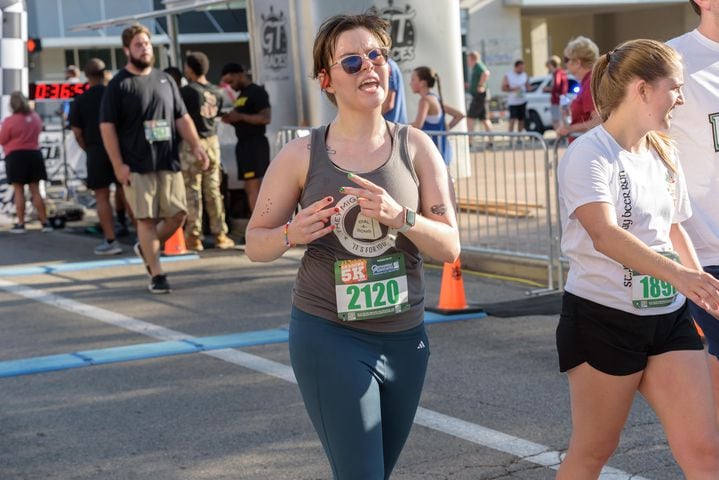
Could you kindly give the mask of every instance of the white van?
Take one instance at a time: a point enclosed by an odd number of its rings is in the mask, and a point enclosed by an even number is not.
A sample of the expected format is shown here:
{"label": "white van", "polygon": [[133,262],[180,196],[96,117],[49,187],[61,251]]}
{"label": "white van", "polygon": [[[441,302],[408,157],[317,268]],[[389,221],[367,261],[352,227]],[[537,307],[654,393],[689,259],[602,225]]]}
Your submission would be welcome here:
{"label": "white van", "polygon": [[[525,124],[526,131],[535,131],[541,134],[545,131],[553,129],[551,117],[550,104],[551,94],[543,90],[551,85],[552,79],[551,75],[531,77],[529,81],[529,89],[526,95],[527,101],[527,118]],[[569,88],[566,98],[562,103],[569,105],[579,92],[580,88],[580,84],[573,76],[568,74]]]}

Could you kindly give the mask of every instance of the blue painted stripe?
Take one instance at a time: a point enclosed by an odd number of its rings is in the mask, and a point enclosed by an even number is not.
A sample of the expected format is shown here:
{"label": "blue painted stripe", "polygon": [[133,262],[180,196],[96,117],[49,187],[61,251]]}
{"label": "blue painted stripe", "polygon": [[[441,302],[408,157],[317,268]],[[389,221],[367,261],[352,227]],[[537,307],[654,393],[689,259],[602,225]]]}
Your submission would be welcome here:
{"label": "blue painted stripe", "polygon": [[104,349],[90,350],[77,352],[77,355],[87,359],[91,365],[98,365],[154,358],[175,355],[200,352],[201,348],[189,341],[171,341],[141,344],[108,348]]}
{"label": "blue painted stripe", "polygon": [[[0,268],[0,277],[5,276],[16,276],[46,274],[87,270],[142,264],[142,261],[136,257],[122,258],[92,261],[56,264],[22,267],[10,267]],[[187,255],[165,256],[161,256],[161,263],[189,260],[198,260],[200,257],[196,254],[185,254]]]}
{"label": "blue painted stripe", "polygon": [[[237,348],[287,342],[289,333],[286,328],[272,329],[204,337],[190,337],[182,340],[146,343],[140,344],[81,351],[73,353],[6,361],[0,362],[0,378],[25,375],[90,366],[139,360],[229,348]],[[487,316],[484,312],[451,315],[443,315],[431,312],[425,312],[425,323],[429,324],[483,318]]]}
{"label": "blue painted stripe", "polygon": [[0,377],[8,377],[68,369],[88,366],[89,362],[73,354],[61,354],[56,355],[15,360],[0,362]]}
{"label": "blue painted stripe", "polygon": [[272,329],[266,330],[225,335],[192,339],[192,342],[198,345],[205,350],[211,350],[227,348],[237,348],[277,343],[283,343],[288,341],[288,329]]}
{"label": "blue painted stripe", "polygon": [[479,319],[487,317],[487,314],[484,312],[466,313],[461,313],[448,315],[444,315],[437,313],[425,311],[425,324],[444,323],[448,322],[464,320]]}

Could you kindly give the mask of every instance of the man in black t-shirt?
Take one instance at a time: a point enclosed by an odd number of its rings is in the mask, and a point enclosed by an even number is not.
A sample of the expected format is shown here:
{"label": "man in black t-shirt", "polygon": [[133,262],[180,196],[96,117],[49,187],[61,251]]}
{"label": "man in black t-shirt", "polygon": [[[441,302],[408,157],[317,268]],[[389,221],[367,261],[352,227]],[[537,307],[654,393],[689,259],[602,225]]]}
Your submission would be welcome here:
{"label": "man in black t-shirt", "polygon": [[191,151],[205,169],[210,162],[200,145],[193,121],[187,113],[176,84],[170,76],[153,68],[154,58],[149,29],[143,25],[135,24],[125,29],[122,34],[123,49],[128,59],[126,66],[110,81],[102,101],[100,124],[103,141],[118,180],[124,187],[127,199],[137,220],[138,243],[134,247],[136,254],[142,259],[151,278],[149,289],[151,293],[169,293],[171,289],[162,271],[159,259],[160,243],[168,239],[181,227],[186,215],[186,203],[184,183],[179,165],[177,134],[189,143]]}
{"label": "man in black t-shirt", "polygon": [[97,58],[91,58],[85,66],[85,74],[88,80],[89,88],[86,92],[74,99],[70,108],[69,122],[78,144],[86,152],[87,166],[87,187],[94,191],[98,218],[105,240],[93,250],[96,255],[114,255],[122,252],[122,247],[116,240],[116,234],[114,230],[112,210],[110,199],[110,184],[116,184],[115,200],[116,212],[122,229],[126,231],[125,204],[123,191],[114,174],[112,165],[103,145],[99,127],[99,119],[100,107],[106,84],[106,70],[105,63]]}
{"label": "man in black t-shirt", "polygon": [[198,132],[200,143],[210,160],[209,168],[202,170],[201,166],[191,153],[189,143],[183,141],[180,147],[181,167],[185,183],[188,211],[185,233],[187,247],[191,250],[204,250],[201,240],[202,226],[203,200],[206,207],[210,228],[215,240],[215,247],[224,249],[233,247],[235,242],[226,235],[228,231],[225,219],[223,199],[220,191],[221,173],[220,145],[217,133],[217,118],[222,107],[222,96],[217,87],[207,81],[206,74],[209,69],[209,59],[203,52],[189,52],[186,58],[184,73],[189,83],[180,90],[181,96]]}
{"label": "man in black t-shirt", "polygon": [[242,66],[236,63],[229,63],[222,68],[222,81],[240,92],[234,103],[234,110],[224,115],[222,121],[234,126],[238,141],[236,151],[239,175],[239,179],[245,181],[245,189],[248,199],[250,210],[254,210],[262,179],[269,165],[270,157],[269,143],[265,135],[266,125],[271,122],[271,109],[268,95],[264,88],[252,82]]}

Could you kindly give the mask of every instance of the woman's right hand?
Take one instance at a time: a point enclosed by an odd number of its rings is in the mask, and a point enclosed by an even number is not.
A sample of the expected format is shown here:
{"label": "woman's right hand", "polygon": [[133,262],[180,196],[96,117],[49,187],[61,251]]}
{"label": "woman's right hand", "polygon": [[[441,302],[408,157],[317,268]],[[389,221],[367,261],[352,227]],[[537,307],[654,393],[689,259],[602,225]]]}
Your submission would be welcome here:
{"label": "woman's right hand", "polygon": [[318,201],[301,210],[295,216],[288,225],[287,232],[287,241],[292,245],[301,244],[305,245],[332,232],[336,227],[332,224],[326,225],[331,215],[339,212],[339,208],[335,207],[326,208],[334,202],[333,197],[329,196]]}
{"label": "woman's right hand", "polygon": [[687,268],[681,268],[678,273],[671,283],[690,300],[713,315],[719,317],[719,280],[706,272],[694,270]]}

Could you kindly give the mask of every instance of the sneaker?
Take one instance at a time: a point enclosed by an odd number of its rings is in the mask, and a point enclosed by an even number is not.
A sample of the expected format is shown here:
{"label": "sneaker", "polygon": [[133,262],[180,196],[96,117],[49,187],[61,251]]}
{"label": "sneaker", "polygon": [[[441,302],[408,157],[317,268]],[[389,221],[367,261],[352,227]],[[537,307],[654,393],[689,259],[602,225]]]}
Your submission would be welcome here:
{"label": "sneaker", "polygon": [[187,250],[198,251],[203,251],[204,249],[203,245],[199,237],[195,235],[189,234],[185,240]]}
{"label": "sneaker", "polygon": [[150,268],[145,259],[143,255],[141,247],[139,242],[136,242],[133,247],[133,249],[136,255],[142,260],[147,272],[148,276],[152,279],[152,274]]}
{"label": "sneaker", "polygon": [[55,231],[52,225],[49,221],[46,221],[46,222],[42,224],[41,232],[46,233]]}
{"label": "sneaker", "polygon": [[235,242],[233,240],[223,233],[219,233],[215,238],[215,248],[223,249],[227,249],[235,247]]}
{"label": "sneaker", "polygon": [[10,233],[15,234],[22,234],[26,232],[25,226],[24,224],[16,223],[9,231]]}
{"label": "sneaker", "polygon": [[105,240],[94,249],[94,255],[114,255],[122,253],[123,249],[117,240],[109,241]]}
{"label": "sneaker", "polygon": [[150,284],[148,287],[149,291],[154,294],[162,294],[169,293],[172,291],[167,279],[166,275],[161,274],[153,277],[152,276]]}

